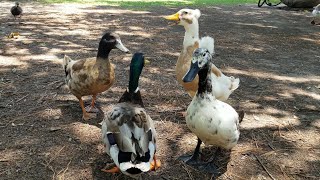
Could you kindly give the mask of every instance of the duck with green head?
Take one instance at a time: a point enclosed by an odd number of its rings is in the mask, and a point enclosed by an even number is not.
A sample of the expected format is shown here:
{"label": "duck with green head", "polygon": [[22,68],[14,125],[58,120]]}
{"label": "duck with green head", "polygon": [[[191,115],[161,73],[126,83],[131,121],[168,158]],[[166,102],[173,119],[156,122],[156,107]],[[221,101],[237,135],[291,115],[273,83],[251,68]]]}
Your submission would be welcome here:
{"label": "duck with green head", "polygon": [[114,162],[116,167],[107,170],[103,169],[104,172],[115,173],[120,171],[128,176],[135,177],[144,172],[160,167],[160,161],[156,160],[155,151],[156,153],[156,132],[154,126],[153,121],[144,108],[144,106],[138,85],[141,72],[144,66],[147,62],[142,53],[135,53],[131,61],[130,68],[130,76],[128,89],[123,94],[118,103],[111,110],[107,112],[102,123],[102,138],[105,145],[107,154],[111,157]]}

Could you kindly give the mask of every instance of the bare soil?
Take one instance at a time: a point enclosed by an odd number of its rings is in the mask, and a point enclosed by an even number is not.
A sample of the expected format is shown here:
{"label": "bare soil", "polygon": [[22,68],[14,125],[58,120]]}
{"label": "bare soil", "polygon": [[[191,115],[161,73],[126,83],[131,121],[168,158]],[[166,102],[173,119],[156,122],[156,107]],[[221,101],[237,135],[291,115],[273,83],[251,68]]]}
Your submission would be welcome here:
{"label": "bare soil", "polygon": [[[140,86],[147,110],[155,121],[158,138],[158,156],[163,166],[156,171],[141,175],[143,179],[210,179],[212,175],[200,172],[176,159],[181,155],[192,153],[196,143],[196,137],[188,130],[184,118],[179,115],[180,111],[185,111],[191,100],[176,81],[174,69],[182,44],[184,33],[183,27],[170,25],[162,16],[174,13],[181,8],[156,7],[143,10],[132,10],[116,7],[72,4],[46,5],[27,2],[21,4],[25,12],[20,22],[14,20],[9,11],[13,2],[1,1],[0,6],[0,130],[0,179],[76,179],[131,179],[122,174],[111,175],[99,171],[107,164],[113,163],[105,153],[100,137],[100,123],[104,112],[117,102],[128,83],[128,69],[131,55],[122,54],[118,49],[111,52],[111,60],[116,66],[116,82],[112,88],[98,96],[98,104],[101,110],[97,119],[86,121],[81,120],[82,114],[77,100],[64,85],[64,72],[60,64],[64,54],[76,59],[96,56],[99,39],[105,31],[116,31],[121,37],[122,41],[132,52],[141,51],[151,60],[151,64],[143,70]],[[320,100],[320,27],[311,25],[310,11],[293,11],[269,7],[259,8],[255,5],[217,6],[200,7],[202,14],[200,18],[200,36],[209,35],[215,38],[217,56],[214,63],[226,74],[241,78],[241,85],[231,96],[228,102],[234,107],[238,106],[245,111],[245,117],[241,125],[241,137],[238,145],[229,152],[225,151],[218,157],[217,164],[220,170],[219,179],[320,179]],[[202,147],[203,160],[208,159],[215,151],[215,147]],[[13,38],[6,37],[12,32],[19,32],[20,36]],[[90,103],[90,97],[86,97],[86,102]]]}

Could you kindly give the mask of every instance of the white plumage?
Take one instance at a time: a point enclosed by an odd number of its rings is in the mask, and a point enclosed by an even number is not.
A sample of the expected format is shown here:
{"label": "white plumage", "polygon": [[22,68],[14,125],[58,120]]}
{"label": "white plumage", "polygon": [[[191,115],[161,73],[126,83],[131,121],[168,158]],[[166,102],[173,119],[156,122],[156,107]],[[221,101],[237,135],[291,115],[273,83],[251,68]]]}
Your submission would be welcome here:
{"label": "white plumage", "polygon": [[207,145],[212,145],[226,149],[230,149],[236,145],[239,138],[240,133],[238,128],[239,120],[237,112],[229,105],[221,101],[216,99],[211,93],[207,93],[203,97],[197,96],[194,97],[190,105],[188,106],[186,120],[188,128],[195,134]]}
{"label": "white plumage", "polygon": [[[176,66],[176,74],[178,82],[182,85],[192,98],[196,94],[198,82],[198,76],[192,82],[186,83],[182,81],[183,76],[185,75],[189,68],[192,57],[193,51],[198,48],[204,48],[208,50],[212,55],[215,53],[214,46],[214,40],[211,36],[207,36],[200,38],[199,35],[199,25],[198,20],[201,15],[200,10],[196,9],[181,9],[176,13],[172,15],[164,17],[167,19],[176,21],[185,28],[185,34],[183,42],[183,49],[178,59]],[[239,87],[240,80],[231,76],[229,77],[225,75],[215,66],[213,66],[211,75],[213,80],[214,88],[212,92],[215,97],[220,100],[225,101],[227,100],[232,92]]]}

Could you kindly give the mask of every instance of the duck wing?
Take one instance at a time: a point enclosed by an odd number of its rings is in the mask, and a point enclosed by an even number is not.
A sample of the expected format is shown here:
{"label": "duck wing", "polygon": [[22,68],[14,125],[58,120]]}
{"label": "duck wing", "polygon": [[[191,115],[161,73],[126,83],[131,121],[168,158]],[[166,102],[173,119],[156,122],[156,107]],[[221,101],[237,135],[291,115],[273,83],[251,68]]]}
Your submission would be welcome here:
{"label": "duck wing", "polygon": [[131,160],[134,161],[137,157],[141,157],[145,156],[148,151],[148,155],[153,155],[155,151],[155,131],[153,123],[151,118],[147,114],[144,109],[138,106],[128,103],[121,103],[117,105],[110,111],[106,115],[102,126],[103,140],[106,145],[106,151],[110,156],[110,146],[116,144],[121,152],[132,152]]}

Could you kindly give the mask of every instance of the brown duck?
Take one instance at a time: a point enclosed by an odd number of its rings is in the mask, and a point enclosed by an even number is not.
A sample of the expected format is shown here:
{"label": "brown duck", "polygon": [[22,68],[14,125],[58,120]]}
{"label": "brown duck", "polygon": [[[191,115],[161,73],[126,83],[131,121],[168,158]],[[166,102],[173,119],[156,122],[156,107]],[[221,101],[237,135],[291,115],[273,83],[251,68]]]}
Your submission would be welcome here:
{"label": "brown duck", "polygon": [[[115,80],[114,65],[110,62],[108,57],[111,50],[117,48],[122,51],[128,53],[129,51],[122,43],[119,36],[114,33],[106,33],[101,39],[99,44],[98,53],[96,58],[92,58],[84,59],[76,61],[67,56],[64,57],[63,63],[63,67],[65,71],[66,82],[72,94],[76,96],[79,100],[80,105],[82,109],[83,115],[83,119],[86,120],[96,117],[96,114],[91,114],[91,112],[98,112],[98,110],[95,106],[95,102],[97,94],[101,93],[109,89],[113,84]],[[92,95],[92,100],[91,105],[85,108],[82,96],[86,96],[88,95]]]}

